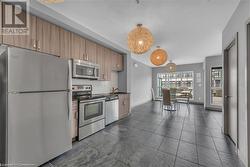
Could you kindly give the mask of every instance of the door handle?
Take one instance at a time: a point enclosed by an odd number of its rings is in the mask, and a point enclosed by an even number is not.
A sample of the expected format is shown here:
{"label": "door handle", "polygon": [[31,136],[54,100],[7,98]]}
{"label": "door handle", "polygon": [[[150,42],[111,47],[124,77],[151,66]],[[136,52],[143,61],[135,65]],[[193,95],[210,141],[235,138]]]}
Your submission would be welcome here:
{"label": "door handle", "polygon": [[225,98],[232,98],[232,96],[225,96]]}

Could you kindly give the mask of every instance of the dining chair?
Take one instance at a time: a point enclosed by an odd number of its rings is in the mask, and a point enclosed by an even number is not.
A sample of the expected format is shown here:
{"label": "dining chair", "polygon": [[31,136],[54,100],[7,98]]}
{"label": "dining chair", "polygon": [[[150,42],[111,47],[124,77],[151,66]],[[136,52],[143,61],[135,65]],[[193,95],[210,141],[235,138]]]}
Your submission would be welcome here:
{"label": "dining chair", "polygon": [[[162,89],[163,98],[162,105],[162,112],[163,110],[172,111],[176,111],[176,99],[174,94],[171,95],[171,91],[168,89]],[[168,108],[165,108],[166,107]]]}
{"label": "dining chair", "polygon": [[176,99],[178,104],[181,103],[185,103],[187,106],[188,110],[190,110],[190,100],[192,97],[192,90],[190,89],[180,89],[182,90],[178,90],[177,96]]}

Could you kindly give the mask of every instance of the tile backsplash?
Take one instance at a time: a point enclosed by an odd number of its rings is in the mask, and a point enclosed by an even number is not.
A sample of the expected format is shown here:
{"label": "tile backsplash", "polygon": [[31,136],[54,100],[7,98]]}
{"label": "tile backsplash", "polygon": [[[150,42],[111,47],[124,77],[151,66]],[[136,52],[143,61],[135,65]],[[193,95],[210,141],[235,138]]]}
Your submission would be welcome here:
{"label": "tile backsplash", "polygon": [[72,81],[72,85],[92,85],[93,89],[93,94],[110,93],[112,91],[112,87],[118,88],[116,87],[118,87],[118,73],[116,72],[112,72],[111,75],[111,81],[100,81],[94,80],[78,79],[73,79]]}

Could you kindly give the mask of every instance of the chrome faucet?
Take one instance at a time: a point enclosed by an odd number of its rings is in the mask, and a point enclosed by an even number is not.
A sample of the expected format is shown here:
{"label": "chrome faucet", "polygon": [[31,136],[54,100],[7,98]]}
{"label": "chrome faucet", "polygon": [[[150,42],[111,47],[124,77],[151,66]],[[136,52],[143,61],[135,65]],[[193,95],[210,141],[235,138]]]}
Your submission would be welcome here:
{"label": "chrome faucet", "polygon": [[112,94],[113,94],[117,91],[119,91],[119,89],[117,88],[112,87]]}

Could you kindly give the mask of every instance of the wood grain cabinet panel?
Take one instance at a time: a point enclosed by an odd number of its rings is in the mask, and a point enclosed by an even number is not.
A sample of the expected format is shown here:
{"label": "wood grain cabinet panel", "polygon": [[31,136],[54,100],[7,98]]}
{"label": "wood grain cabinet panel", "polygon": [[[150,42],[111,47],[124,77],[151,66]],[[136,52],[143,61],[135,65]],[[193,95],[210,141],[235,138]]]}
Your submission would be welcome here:
{"label": "wood grain cabinet panel", "polygon": [[78,35],[74,33],[72,33],[71,36],[71,58],[74,59],[80,59],[82,60],[83,58],[81,54],[81,37]]}
{"label": "wood grain cabinet panel", "polygon": [[117,64],[117,56],[116,52],[112,51],[111,52],[111,67],[112,71],[116,71],[117,70],[117,66],[116,68]]}
{"label": "wood grain cabinet panel", "polygon": [[105,74],[105,79],[106,81],[110,81],[111,79],[112,63],[111,59],[112,60],[111,50],[107,48],[105,48],[104,51],[104,58]]}
{"label": "wood grain cabinet panel", "polygon": [[124,118],[128,116],[130,112],[130,94],[121,94],[117,95],[119,96],[119,119],[120,119]]}
{"label": "wood grain cabinet panel", "polygon": [[[0,28],[2,28],[2,2],[0,0]],[[1,32],[0,34],[0,43],[4,42],[3,41],[3,37]]]}
{"label": "wood grain cabinet panel", "polygon": [[124,65],[123,56],[121,54],[117,54],[117,63],[116,68],[117,66],[117,71],[123,71]]}
{"label": "wood grain cabinet panel", "polygon": [[68,31],[62,28],[60,28],[60,57],[67,59],[70,59],[71,57],[71,32]]}
{"label": "wood grain cabinet panel", "polygon": [[71,134],[72,140],[76,140],[76,139],[78,135],[78,102],[77,100],[73,100],[72,103],[72,113],[71,128]]}
{"label": "wood grain cabinet panel", "polygon": [[87,61],[94,63],[97,63],[97,44],[89,40],[86,40],[86,51]]}
{"label": "wood grain cabinet panel", "polygon": [[96,56],[97,60],[97,64],[98,64],[100,65],[100,69],[99,74],[100,72],[100,76],[99,80],[105,80],[105,72],[106,74],[105,69],[105,59],[104,50],[105,48],[103,46],[99,45],[97,45],[97,56],[96,54],[97,58]]}
{"label": "wood grain cabinet panel", "polygon": [[59,56],[60,52],[60,31],[59,27],[40,18],[37,18],[37,36],[36,34],[37,42],[37,50],[41,52],[50,54],[54,55]]}
{"label": "wood grain cabinet panel", "polygon": [[36,34],[37,34],[36,30],[37,30],[36,26],[37,22],[37,17],[32,15],[29,15],[30,19],[29,35],[3,35],[3,37],[2,39],[4,44],[10,45],[18,47],[23,48],[34,50],[37,50]]}
{"label": "wood grain cabinet panel", "polygon": [[80,59],[86,61],[88,61],[88,58],[86,52],[86,39],[82,37],[80,37]]}
{"label": "wood grain cabinet panel", "polygon": [[118,72],[123,70],[123,56],[114,51],[111,51],[112,63],[112,71],[114,71]]}

